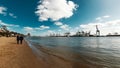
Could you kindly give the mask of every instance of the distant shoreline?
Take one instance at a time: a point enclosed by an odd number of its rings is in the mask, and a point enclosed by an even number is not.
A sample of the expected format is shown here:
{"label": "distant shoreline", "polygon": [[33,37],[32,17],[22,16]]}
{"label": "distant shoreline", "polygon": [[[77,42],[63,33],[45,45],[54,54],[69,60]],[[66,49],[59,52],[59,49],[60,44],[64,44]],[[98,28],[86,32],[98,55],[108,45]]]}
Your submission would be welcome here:
{"label": "distant shoreline", "polygon": [[[71,37],[120,37],[120,35],[108,35],[106,36],[68,36]],[[30,36],[33,37],[67,37],[65,36]]]}

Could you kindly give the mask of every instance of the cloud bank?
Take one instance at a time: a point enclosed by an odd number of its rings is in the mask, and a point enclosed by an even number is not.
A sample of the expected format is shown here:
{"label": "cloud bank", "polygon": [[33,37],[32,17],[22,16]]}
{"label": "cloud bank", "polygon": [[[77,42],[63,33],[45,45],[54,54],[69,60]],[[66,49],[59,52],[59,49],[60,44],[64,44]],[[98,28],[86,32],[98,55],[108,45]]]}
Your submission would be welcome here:
{"label": "cloud bank", "polygon": [[72,16],[73,15],[73,11],[76,10],[77,6],[78,5],[73,2],[74,1],[63,0],[43,0],[38,3],[40,3],[37,8],[37,11],[34,13],[38,14],[36,15],[39,16],[39,21],[48,21],[46,20],[51,19],[53,21],[57,21],[63,18],[68,18]]}
{"label": "cloud bank", "polygon": [[109,21],[98,23],[100,22],[96,23],[98,22],[94,23],[82,24],[81,23],[80,28],[81,28],[86,31],[90,30],[92,33],[95,33],[96,29],[96,27],[94,26],[98,25],[99,30],[100,30],[102,35],[105,35],[109,33],[113,33],[117,32],[120,33],[120,19],[118,19],[116,20]]}

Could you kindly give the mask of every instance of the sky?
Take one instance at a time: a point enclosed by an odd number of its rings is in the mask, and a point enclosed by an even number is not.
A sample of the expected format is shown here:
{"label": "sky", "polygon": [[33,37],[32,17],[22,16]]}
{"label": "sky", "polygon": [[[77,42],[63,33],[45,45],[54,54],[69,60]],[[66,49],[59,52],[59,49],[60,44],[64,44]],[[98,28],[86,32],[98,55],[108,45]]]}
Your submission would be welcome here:
{"label": "sky", "polygon": [[0,25],[6,25],[9,30],[11,31],[15,31],[19,33],[28,34],[26,33],[31,33],[31,35],[41,36],[45,36],[50,34],[51,33],[58,33],[63,34],[66,32],[71,32],[71,35],[77,33],[75,32],[80,31],[91,32],[91,34],[95,34],[96,32],[96,27],[94,26],[98,25],[98,27],[101,33],[101,35],[105,35],[109,33],[113,34],[117,31],[120,35],[120,7],[119,9],[120,4],[120,0],[23,0],[25,1],[19,0],[0,0]]}

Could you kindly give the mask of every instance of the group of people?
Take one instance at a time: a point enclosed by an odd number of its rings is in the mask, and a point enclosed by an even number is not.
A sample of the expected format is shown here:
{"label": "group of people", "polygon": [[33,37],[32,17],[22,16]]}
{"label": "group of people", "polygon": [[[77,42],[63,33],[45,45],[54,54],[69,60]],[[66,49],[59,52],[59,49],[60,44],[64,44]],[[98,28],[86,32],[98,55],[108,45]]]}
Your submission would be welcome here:
{"label": "group of people", "polygon": [[16,36],[17,44],[22,44],[23,40],[24,39],[22,35],[18,35]]}

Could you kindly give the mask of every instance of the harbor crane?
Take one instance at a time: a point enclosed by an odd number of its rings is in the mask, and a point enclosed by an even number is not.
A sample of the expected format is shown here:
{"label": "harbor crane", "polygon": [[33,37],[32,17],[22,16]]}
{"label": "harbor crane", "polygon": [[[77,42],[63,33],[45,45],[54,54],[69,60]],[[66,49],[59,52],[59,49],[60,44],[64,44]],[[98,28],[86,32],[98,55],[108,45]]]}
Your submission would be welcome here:
{"label": "harbor crane", "polygon": [[100,35],[100,30],[98,29],[98,25],[96,25],[96,36],[99,37]]}

